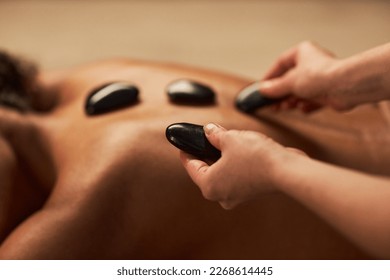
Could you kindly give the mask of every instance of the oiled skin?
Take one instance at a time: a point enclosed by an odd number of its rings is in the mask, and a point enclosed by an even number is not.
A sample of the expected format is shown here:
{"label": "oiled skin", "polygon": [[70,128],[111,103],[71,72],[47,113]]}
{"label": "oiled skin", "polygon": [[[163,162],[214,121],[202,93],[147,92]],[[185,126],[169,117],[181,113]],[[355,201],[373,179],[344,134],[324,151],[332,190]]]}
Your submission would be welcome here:
{"label": "oiled skin", "polygon": [[[269,109],[258,112],[256,116],[248,116],[237,111],[234,106],[235,95],[251,80],[231,75],[183,66],[118,59],[95,63],[55,74],[43,74],[41,78],[47,90],[47,96],[55,101],[54,107],[46,113],[24,115],[22,121],[27,123],[26,135],[20,141],[28,148],[17,156],[7,140],[0,141],[1,155],[8,155],[1,162],[0,173],[3,178],[0,213],[3,225],[1,235],[4,240],[0,248],[0,257],[7,259],[158,259],[162,258],[185,259],[252,259],[368,258],[367,256],[315,216],[291,199],[280,194],[271,194],[231,211],[225,211],[217,204],[204,200],[199,190],[191,181],[180,163],[178,150],[165,139],[165,128],[176,121],[203,124],[213,121],[229,128],[261,131],[283,144],[305,150],[310,156],[349,167],[378,174],[389,174],[390,148],[371,148],[388,142],[389,137],[384,130],[387,124],[377,107],[367,106],[343,115],[325,110],[308,117],[296,112],[275,113]],[[84,111],[85,98],[93,88],[111,81],[130,81],[140,88],[140,102],[134,106],[99,116],[87,116]],[[211,86],[217,94],[217,103],[212,106],[184,106],[170,103],[164,91],[168,83],[181,78],[190,78]],[[30,156],[32,150],[38,155]]]}

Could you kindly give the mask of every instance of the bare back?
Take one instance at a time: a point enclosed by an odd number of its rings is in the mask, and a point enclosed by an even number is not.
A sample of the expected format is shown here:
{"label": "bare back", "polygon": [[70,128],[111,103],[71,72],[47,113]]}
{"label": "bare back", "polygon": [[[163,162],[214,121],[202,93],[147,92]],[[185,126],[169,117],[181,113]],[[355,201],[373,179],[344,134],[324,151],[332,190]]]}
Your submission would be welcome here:
{"label": "bare back", "polygon": [[[367,106],[343,115],[326,110],[307,117],[298,113],[276,113],[268,108],[250,117],[234,109],[234,100],[239,90],[251,82],[247,79],[211,71],[181,66],[134,61],[114,60],[73,69],[45,82],[55,89],[57,104],[53,110],[44,114],[29,116],[43,141],[45,150],[53,167],[53,180],[41,187],[48,194],[40,210],[33,213],[13,230],[0,248],[1,258],[74,258],[187,259],[339,259],[367,258],[363,253],[313,214],[291,199],[280,194],[267,195],[231,211],[225,211],[215,203],[204,200],[196,186],[191,182],[180,163],[177,150],[166,141],[164,132],[167,126],[176,122],[188,122],[202,124],[217,122],[229,128],[261,131],[285,145],[299,148],[319,159],[377,174],[390,174],[390,149],[383,146],[389,141],[388,125],[382,111],[374,106]],[[134,83],[140,90],[140,102],[134,106],[103,115],[90,117],[84,113],[84,103],[87,95],[95,87],[112,81],[126,81]],[[208,106],[191,106],[170,104],[164,89],[171,82],[181,78],[189,78],[209,85],[217,94],[216,104]]]}

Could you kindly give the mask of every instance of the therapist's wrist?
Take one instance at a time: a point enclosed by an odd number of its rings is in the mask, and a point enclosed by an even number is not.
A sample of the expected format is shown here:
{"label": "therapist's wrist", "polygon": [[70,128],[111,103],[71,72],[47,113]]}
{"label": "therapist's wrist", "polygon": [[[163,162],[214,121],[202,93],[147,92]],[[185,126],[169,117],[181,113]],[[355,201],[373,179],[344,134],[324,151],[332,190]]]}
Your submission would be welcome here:
{"label": "therapist's wrist", "polygon": [[272,178],[271,180],[274,190],[279,192],[288,193],[289,188],[293,188],[296,184],[300,184],[300,183],[304,178],[306,173],[309,177],[310,162],[314,160],[301,151],[293,149],[286,149],[286,152],[280,155],[274,163],[272,170]]}

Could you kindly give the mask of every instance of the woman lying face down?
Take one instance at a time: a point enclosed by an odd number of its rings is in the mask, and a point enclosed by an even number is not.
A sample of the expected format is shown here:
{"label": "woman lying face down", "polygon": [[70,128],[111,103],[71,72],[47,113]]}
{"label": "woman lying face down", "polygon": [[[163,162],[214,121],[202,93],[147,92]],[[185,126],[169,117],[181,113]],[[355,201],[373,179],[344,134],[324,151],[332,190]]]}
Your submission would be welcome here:
{"label": "woman lying face down", "polygon": [[[253,130],[262,132],[285,145],[305,150],[310,156],[349,167],[379,174],[386,174],[390,151],[385,149],[373,149],[370,144],[374,141],[386,143],[386,136],[373,138],[368,135],[376,135],[386,127],[381,110],[373,106],[366,106],[342,116],[325,110],[307,117],[295,112],[276,113],[267,108],[249,116],[240,112],[234,106],[236,94],[252,81],[240,77],[208,70],[170,64],[146,62],[124,59],[117,59],[94,63],[61,71],[39,73],[34,90],[29,91],[30,109],[19,110],[5,106],[0,107],[1,126],[0,151],[1,155],[0,168],[1,179],[0,200],[0,234],[1,238],[0,257],[7,259],[165,259],[233,259],[366,258],[362,252],[314,215],[292,200],[280,194],[270,194],[231,211],[225,211],[216,204],[204,200],[198,189],[191,181],[180,163],[178,150],[165,139],[165,128],[173,123],[182,122],[201,124],[216,122],[228,128]],[[104,114],[91,116],[85,113],[85,103],[89,93],[98,87],[113,82],[124,82],[136,85],[139,90],[139,101],[130,106]],[[216,94],[215,103],[201,105],[171,103],[166,94],[167,85],[183,77],[209,86]]]}

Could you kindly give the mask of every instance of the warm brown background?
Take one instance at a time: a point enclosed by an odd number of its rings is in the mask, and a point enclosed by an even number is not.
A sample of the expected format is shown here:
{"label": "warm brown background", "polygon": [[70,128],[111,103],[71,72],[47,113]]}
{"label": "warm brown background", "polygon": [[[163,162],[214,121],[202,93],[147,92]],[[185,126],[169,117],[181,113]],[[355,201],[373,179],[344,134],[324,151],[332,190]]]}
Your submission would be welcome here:
{"label": "warm brown background", "polygon": [[0,0],[0,47],[34,58],[45,68],[54,68],[102,58],[123,56],[154,60],[172,61],[218,69],[256,78],[260,76],[280,53],[287,48],[305,39],[311,39],[332,50],[337,54],[344,57],[377,45],[390,41],[390,1],[364,0],[337,1],[333,0],[159,0],[92,0],[88,1],[64,0]]}

